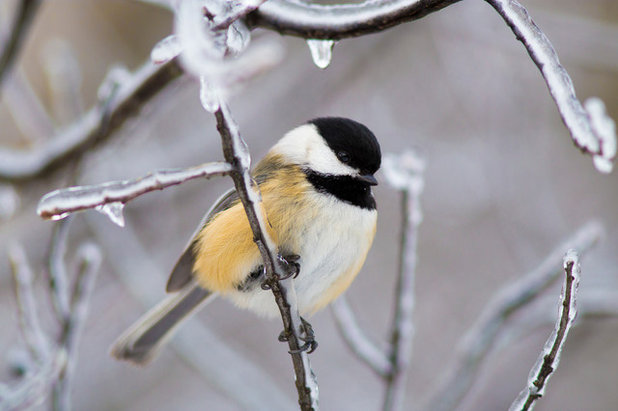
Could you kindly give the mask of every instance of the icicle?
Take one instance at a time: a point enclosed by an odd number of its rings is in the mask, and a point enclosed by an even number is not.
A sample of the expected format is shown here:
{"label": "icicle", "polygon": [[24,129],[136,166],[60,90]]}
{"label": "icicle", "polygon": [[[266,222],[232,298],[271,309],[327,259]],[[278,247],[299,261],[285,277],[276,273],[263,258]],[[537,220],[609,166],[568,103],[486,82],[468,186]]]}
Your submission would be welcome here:
{"label": "icicle", "polygon": [[125,222],[123,213],[124,203],[120,202],[113,202],[109,203],[95,207],[95,211],[96,210],[105,215],[114,223],[121,227],[125,227]]}
{"label": "icicle", "polygon": [[208,82],[206,78],[203,75],[200,79],[201,88],[200,86],[200,100],[203,108],[209,112],[213,113],[219,109],[219,98],[218,91],[213,87],[212,83]]}
{"label": "icicle", "polygon": [[321,69],[324,69],[328,67],[331,61],[332,57],[332,51],[334,44],[334,40],[324,40],[308,39],[307,44],[310,50],[314,64]]}
{"label": "icicle", "polygon": [[162,64],[166,62],[171,60],[180,54],[182,50],[182,46],[177,36],[172,34],[159,41],[154,47],[151,52],[150,57],[151,61],[156,64]]}
{"label": "icicle", "polygon": [[58,221],[63,219],[67,217],[71,214],[70,212],[66,212],[64,213],[51,215],[49,218],[50,220],[54,221]]}

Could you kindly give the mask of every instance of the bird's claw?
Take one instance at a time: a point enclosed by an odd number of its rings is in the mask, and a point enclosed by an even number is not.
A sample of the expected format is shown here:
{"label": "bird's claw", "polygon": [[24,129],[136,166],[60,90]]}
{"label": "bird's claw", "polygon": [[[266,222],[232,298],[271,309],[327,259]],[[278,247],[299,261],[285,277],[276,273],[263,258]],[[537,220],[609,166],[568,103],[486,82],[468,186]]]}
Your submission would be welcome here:
{"label": "bird's claw", "polygon": [[279,280],[284,280],[290,278],[297,278],[300,272],[300,264],[297,262],[300,258],[300,256],[295,254],[285,256],[279,255],[277,257],[285,273],[284,275],[279,278]]}
{"label": "bird's claw", "polygon": [[[298,338],[305,343],[297,349],[288,351],[291,354],[296,354],[301,353],[305,351],[309,354],[313,353],[317,349],[318,345],[317,341],[315,339],[315,335],[311,324],[301,317],[301,325],[299,326],[299,330],[302,334]],[[279,336],[279,341],[285,342],[289,340],[289,334],[286,334],[284,330]]]}

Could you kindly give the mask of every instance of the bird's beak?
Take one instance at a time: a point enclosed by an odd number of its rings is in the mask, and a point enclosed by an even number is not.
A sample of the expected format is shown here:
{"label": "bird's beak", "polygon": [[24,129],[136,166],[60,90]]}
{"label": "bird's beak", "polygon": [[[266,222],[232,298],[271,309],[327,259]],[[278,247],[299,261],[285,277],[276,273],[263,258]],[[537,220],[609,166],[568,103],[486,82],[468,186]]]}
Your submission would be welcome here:
{"label": "bird's beak", "polygon": [[374,176],[375,175],[369,174],[365,174],[367,175],[361,175],[357,177],[357,179],[369,185],[378,185],[378,182]]}

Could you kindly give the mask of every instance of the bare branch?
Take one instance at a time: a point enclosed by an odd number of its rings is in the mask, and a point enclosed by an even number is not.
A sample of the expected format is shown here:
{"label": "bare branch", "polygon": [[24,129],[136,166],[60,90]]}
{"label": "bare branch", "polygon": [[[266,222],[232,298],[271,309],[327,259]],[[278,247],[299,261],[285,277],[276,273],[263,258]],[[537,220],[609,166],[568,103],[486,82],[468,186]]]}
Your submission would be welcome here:
{"label": "bare branch", "polygon": [[221,100],[219,104],[219,109],[214,113],[217,120],[217,128],[221,136],[223,150],[226,161],[233,165],[234,169],[231,174],[254,235],[254,240],[261,254],[266,272],[266,278],[265,282],[272,291],[282,316],[284,331],[288,337],[288,342],[296,376],[296,385],[298,393],[301,410],[317,410],[318,393],[317,382],[311,369],[306,351],[300,351],[301,346],[299,338],[301,321],[296,304],[296,297],[292,278],[286,284],[279,281],[284,274],[278,262],[275,246],[266,229],[266,224],[262,208],[260,195],[250,174],[250,155],[246,144],[242,138],[225,102]]}
{"label": "bare branch", "polygon": [[334,5],[324,5],[299,1],[271,0],[262,5],[259,9],[248,16],[247,21],[250,27],[259,27],[271,29],[285,35],[291,35],[307,39],[335,40],[378,32],[405,22],[419,19],[461,0],[390,0],[382,1],[370,0],[356,4]]}
{"label": "bare branch", "polygon": [[348,346],[357,357],[371,368],[380,376],[385,378],[391,371],[392,366],[389,358],[365,333],[360,326],[346,298],[342,295],[330,305],[338,329],[341,335]]}
{"label": "bare branch", "polygon": [[612,163],[616,155],[616,135],[612,120],[605,116],[603,107],[600,111],[595,107],[588,109],[584,109],[575,94],[573,83],[567,72],[561,64],[555,51],[548,38],[534,22],[524,7],[515,0],[486,0],[501,16],[524,46],[531,58],[540,70],[559,111],[563,121],[571,134],[574,144],[584,152],[590,154],[594,157],[597,170],[604,172],[610,172],[612,168]]}
{"label": "bare branch", "polygon": [[510,411],[520,410],[525,411],[532,409],[535,401],[540,398],[544,393],[547,381],[559,364],[561,352],[565,341],[577,313],[576,304],[576,297],[581,271],[578,253],[574,250],[569,250],[565,256],[563,262],[566,277],[560,299],[561,304],[559,317],[553,331],[536,363],[530,373],[527,386],[509,408]]}
{"label": "bare branch", "polygon": [[0,85],[4,77],[13,64],[22,44],[36,12],[41,1],[39,0],[20,0],[17,9],[11,33],[5,44],[2,45],[2,49],[0,53]]}
{"label": "bare branch", "polygon": [[166,86],[183,73],[175,59],[162,65],[156,66],[148,62],[136,71],[122,84],[118,84],[115,90],[103,104],[95,105],[77,121],[50,139],[38,146],[28,151],[0,148],[0,179],[21,180],[38,176],[66,163],[67,159],[80,155],[94,145],[103,141],[109,137],[124,124],[127,119],[137,114],[142,106],[149,101]]}
{"label": "bare branch", "polygon": [[100,185],[71,187],[50,192],[41,199],[36,212],[43,218],[57,220],[65,217],[72,212],[98,207],[112,203],[126,203],[148,192],[165,189],[170,186],[177,185],[196,178],[208,178],[227,174],[233,169],[229,164],[221,162],[212,162],[184,169],[174,169],[160,170],[135,179],[105,183]]}
{"label": "bare branch", "polygon": [[517,311],[539,295],[542,291],[546,290],[563,271],[559,269],[558,264],[565,249],[578,248],[582,254],[586,252],[599,241],[604,232],[603,227],[597,222],[589,222],[581,228],[570,238],[554,249],[539,266],[513,283],[506,286],[496,294],[486,306],[479,318],[462,339],[459,345],[457,365],[449,371],[433,394],[426,408],[439,411],[454,410],[468,391],[482,362],[493,345],[502,325]]}

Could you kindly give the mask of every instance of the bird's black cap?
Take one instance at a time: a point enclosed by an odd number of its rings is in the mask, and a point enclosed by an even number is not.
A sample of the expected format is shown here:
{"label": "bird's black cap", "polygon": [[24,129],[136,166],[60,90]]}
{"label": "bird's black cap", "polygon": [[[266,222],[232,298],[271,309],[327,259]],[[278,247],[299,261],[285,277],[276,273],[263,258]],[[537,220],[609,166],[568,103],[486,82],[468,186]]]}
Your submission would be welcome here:
{"label": "bird's black cap", "polygon": [[310,120],[308,123],[316,126],[320,135],[323,137],[327,144],[340,159],[346,159],[345,163],[358,170],[363,174],[373,175],[380,167],[381,161],[381,153],[380,146],[375,136],[367,127],[360,123],[350,119],[338,117],[323,117]]}

